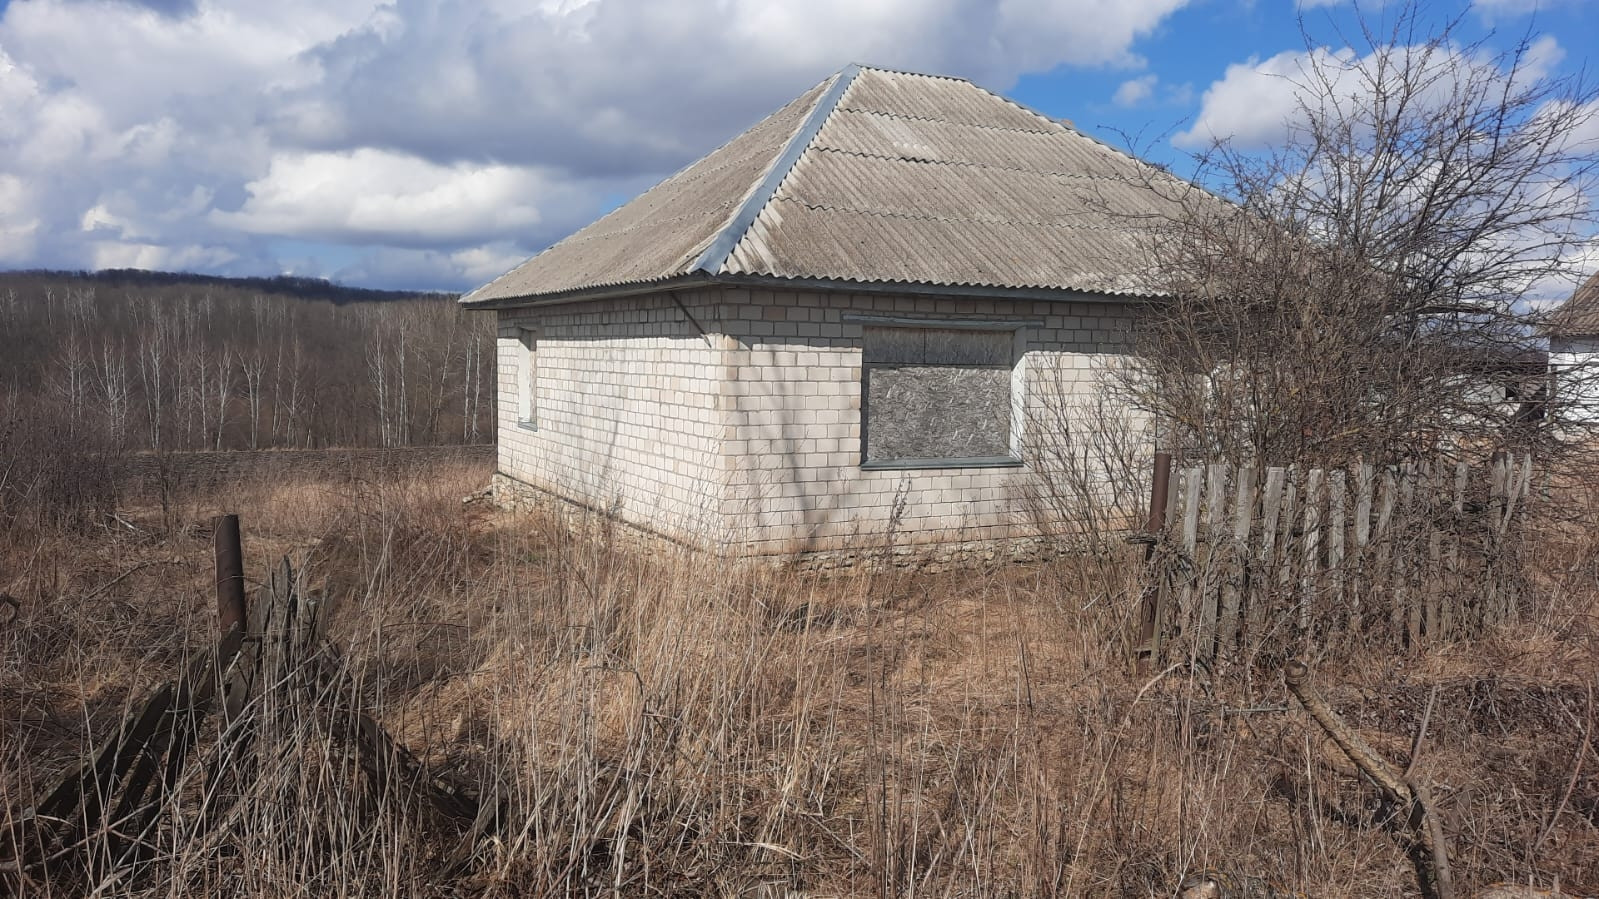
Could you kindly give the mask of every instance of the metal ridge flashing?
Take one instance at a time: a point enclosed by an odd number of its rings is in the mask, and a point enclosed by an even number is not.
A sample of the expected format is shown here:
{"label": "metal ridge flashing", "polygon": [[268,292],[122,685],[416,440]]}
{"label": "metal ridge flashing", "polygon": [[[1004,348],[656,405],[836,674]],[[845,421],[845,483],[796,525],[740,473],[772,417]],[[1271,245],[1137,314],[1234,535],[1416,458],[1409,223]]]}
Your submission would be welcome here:
{"label": "metal ridge flashing", "polygon": [[734,249],[760,213],[772,199],[784,179],[810,145],[862,69],[859,64],[851,63],[840,71],[832,84],[816,104],[753,191],[745,199],[729,221],[717,235],[688,271],[713,275],[720,272]]}

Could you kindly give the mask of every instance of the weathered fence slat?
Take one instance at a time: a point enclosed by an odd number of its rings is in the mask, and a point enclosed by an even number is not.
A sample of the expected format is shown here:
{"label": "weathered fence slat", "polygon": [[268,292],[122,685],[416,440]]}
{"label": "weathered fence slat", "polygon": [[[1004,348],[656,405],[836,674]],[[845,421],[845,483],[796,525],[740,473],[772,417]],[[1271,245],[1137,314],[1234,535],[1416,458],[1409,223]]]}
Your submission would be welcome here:
{"label": "weathered fence slat", "polygon": [[1198,561],[1197,549],[1203,469],[1197,466],[1183,470],[1183,487],[1182,548],[1191,565],[1190,570],[1185,578],[1179,608],[1179,620],[1186,626],[1194,620],[1194,600],[1196,585],[1202,574]]}
{"label": "weathered fence slat", "polygon": [[1368,590],[1368,573],[1373,558],[1370,547],[1372,539],[1372,515],[1376,476],[1376,469],[1371,463],[1363,461],[1351,467],[1355,474],[1355,493],[1352,535],[1354,544],[1349,561],[1350,574],[1347,579],[1350,593],[1349,618],[1352,627],[1359,627],[1363,613],[1363,602]]}
{"label": "weathered fence slat", "polygon": [[1196,637],[1200,653],[1208,657],[1214,654],[1218,615],[1218,604],[1221,584],[1227,579],[1228,549],[1224,539],[1226,523],[1227,499],[1226,490],[1228,467],[1221,463],[1212,463],[1207,468],[1205,497],[1207,502],[1205,553],[1201,564],[1204,576],[1199,579],[1198,622]]}
{"label": "weathered fence slat", "polygon": [[1302,635],[1308,635],[1312,628],[1312,613],[1319,587],[1318,573],[1321,536],[1321,506],[1325,473],[1323,469],[1318,468],[1308,471],[1304,501],[1305,508],[1302,564],[1300,577],[1299,628]]}
{"label": "weathered fence slat", "polygon": [[1252,580],[1248,604],[1249,631],[1252,639],[1258,639],[1264,624],[1270,594],[1269,577],[1270,565],[1275,558],[1279,524],[1287,473],[1283,467],[1268,467],[1266,474],[1266,479],[1262,497],[1262,520],[1260,549],[1257,557],[1258,567],[1261,576]]}
{"label": "weathered fence slat", "polygon": [[[1395,584],[1393,599],[1395,622],[1397,632],[1402,619],[1404,633],[1409,645],[1414,646],[1419,642],[1419,608],[1412,595],[1411,582],[1415,577],[1415,554],[1412,550],[1412,533],[1407,532],[1402,534],[1396,533]],[[1402,514],[1413,519],[1416,511],[1417,464],[1405,463],[1401,469],[1400,494],[1399,501]]]}
{"label": "weathered fence slat", "polygon": [[1346,471],[1335,469],[1328,472],[1328,532],[1327,565],[1335,608],[1341,611],[1347,608],[1347,599],[1345,587],[1346,496],[1347,490]]}
{"label": "weathered fence slat", "polygon": [[1292,540],[1295,524],[1300,513],[1299,491],[1297,483],[1297,470],[1291,465],[1287,470],[1284,496],[1281,515],[1283,527],[1279,552],[1280,562],[1278,577],[1279,586],[1283,596],[1292,596],[1292,585],[1294,581],[1294,563],[1291,547],[1298,545]]}
{"label": "weathered fence slat", "polygon": [[1249,537],[1255,509],[1256,474],[1254,466],[1246,464],[1239,471],[1236,481],[1231,542],[1228,548],[1230,565],[1219,617],[1219,638],[1224,646],[1234,645],[1237,638],[1241,596],[1248,578],[1249,561]]}
{"label": "weathered fence slat", "polygon": [[[1492,519],[1484,534],[1487,553],[1496,559],[1502,556],[1502,549],[1504,532],[1503,525],[1507,521],[1509,474],[1507,467],[1507,457],[1501,452],[1493,457],[1489,495],[1489,507]],[[1499,623],[1504,619],[1503,592],[1495,569],[1485,580],[1487,591],[1483,603],[1485,623]]]}
{"label": "weathered fence slat", "polygon": [[[1379,598],[1378,585],[1392,583],[1396,569],[1396,540],[1394,530],[1394,517],[1399,505],[1399,476],[1394,466],[1386,466],[1380,474],[1377,519],[1372,538],[1376,545],[1376,560],[1371,572],[1369,596],[1375,601]],[[1392,609],[1389,609],[1390,625],[1396,633],[1400,623],[1392,619]],[[1379,606],[1373,613],[1380,615],[1382,611]]]}
{"label": "weathered fence slat", "polygon": [[1442,589],[1443,555],[1442,550],[1444,525],[1440,515],[1441,504],[1440,499],[1447,496],[1443,491],[1442,466],[1428,466],[1424,506],[1428,521],[1428,540],[1426,562],[1421,591],[1425,603],[1422,616],[1422,628],[1429,640],[1441,637],[1440,622],[1440,608]]}
{"label": "weathered fence slat", "polygon": [[1461,550],[1462,532],[1465,526],[1465,498],[1469,480],[1470,466],[1461,460],[1454,465],[1454,480],[1450,519],[1451,525],[1445,538],[1446,596],[1440,613],[1443,636],[1452,637],[1456,632],[1455,607],[1461,602],[1465,595],[1461,569]]}

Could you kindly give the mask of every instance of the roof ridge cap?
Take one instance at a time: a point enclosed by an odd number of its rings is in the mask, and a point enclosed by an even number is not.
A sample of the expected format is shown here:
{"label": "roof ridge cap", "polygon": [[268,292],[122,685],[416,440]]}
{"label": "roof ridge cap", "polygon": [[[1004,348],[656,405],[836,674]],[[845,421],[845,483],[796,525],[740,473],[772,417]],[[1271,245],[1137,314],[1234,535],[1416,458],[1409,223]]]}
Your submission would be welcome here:
{"label": "roof ridge cap", "polygon": [[864,67],[851,63],[836,74],[832,83],[818,100],[752,189],[721,228],[717,230],[705,249],[689,267],[688,272],[718,273],[724,269],[729,258],[764,208],[771,203],[783,181],[812,142]]}
{"label": "roof ridge cap", "polygon": [[879,66],[867,64],[851,64],[859,69],[889,74],[928,78],[932,79],[962,82],[976,85],[970,79],[960,76],[941,73],[915,71],[910,69]]}

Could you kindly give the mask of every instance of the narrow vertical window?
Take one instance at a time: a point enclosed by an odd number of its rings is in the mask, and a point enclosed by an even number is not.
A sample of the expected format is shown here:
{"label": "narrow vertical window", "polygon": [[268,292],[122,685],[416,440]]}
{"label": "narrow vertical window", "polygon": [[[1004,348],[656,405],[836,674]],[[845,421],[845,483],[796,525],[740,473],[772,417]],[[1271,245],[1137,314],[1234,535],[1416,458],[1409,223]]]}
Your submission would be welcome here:
{"label": "narrow vertical window", "polygon": [[537,334],[533,329],[518,328],[517,369],[518,422],[521,426],[532,428],[537,426],[536,388],[537,384]]}

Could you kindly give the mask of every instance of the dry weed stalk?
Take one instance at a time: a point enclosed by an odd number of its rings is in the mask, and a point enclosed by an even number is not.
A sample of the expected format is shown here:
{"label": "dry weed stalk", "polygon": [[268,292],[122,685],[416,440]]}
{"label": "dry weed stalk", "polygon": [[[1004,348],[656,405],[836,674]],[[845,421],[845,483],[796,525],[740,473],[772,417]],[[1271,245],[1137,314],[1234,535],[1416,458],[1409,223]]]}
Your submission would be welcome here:
{"label": "dry weed stalk", "polygon": [[[159,848],[139,867],[106,867],[103,895],[287,895],[305,885],[325,895],[858,895],[1171,896],[1186,873],[1223,866],[1319,895],[1403,896],[1389,837],[1363,807],[1371,792],[1324,768],[1272,684],[1181,664],[1153,683],[1129,676],[1120,637],[1137,585],[1125,566],[1071,553],[1047,564],[928,574],[899,570],[827,577],[760,566],[710,565],[692,553],[575,533],[557,516],[510,516],[459,503],[488,472],[444,468],[336,474],[318,482],[238,484],[230,492],[244,513],[249,564],[289,551],[340,601],[328,624],[344,673],[319,707],[365,710],[422,762],[489,797],[477,822],[446,826],[416,803],[376,801],[360,762],[339,750],[324,718],[287,716],[274,725],[293,752],[262,755],[252,786],[195,778],[158,817]],[[1457,820],[1453,861],[1458,888],[1560,872],[1574,888],[1599,881],[1592,765],[1573,777],[1571,739],[1581,730],[1584,691],[1571,677],[1592,667],[1593,537],[1571,532],[1569,555],[1538,555],[1534,623],[1404,662],[1356,645],[1321,668],[1339,707],[1361,695],[1359,729],[1381,753],[1398,758],[1417,730],[1413,714],[1438,687],[1430,748],[1419,769]],[[0,587],[22,607],[0,640],[0,808],[25,805],[148,685],[161,682],[212,635],[210,545],[191,526],[216,510],[198,495],[176,506],[177,528],[165,532],[156,507],[119,509],[127,526],[56,535],[8,532],[0,543]],[[208,830],[190,810],[203,791],[234,797]],[[36,883],[31,893],[66,896],[66,884]]]}

